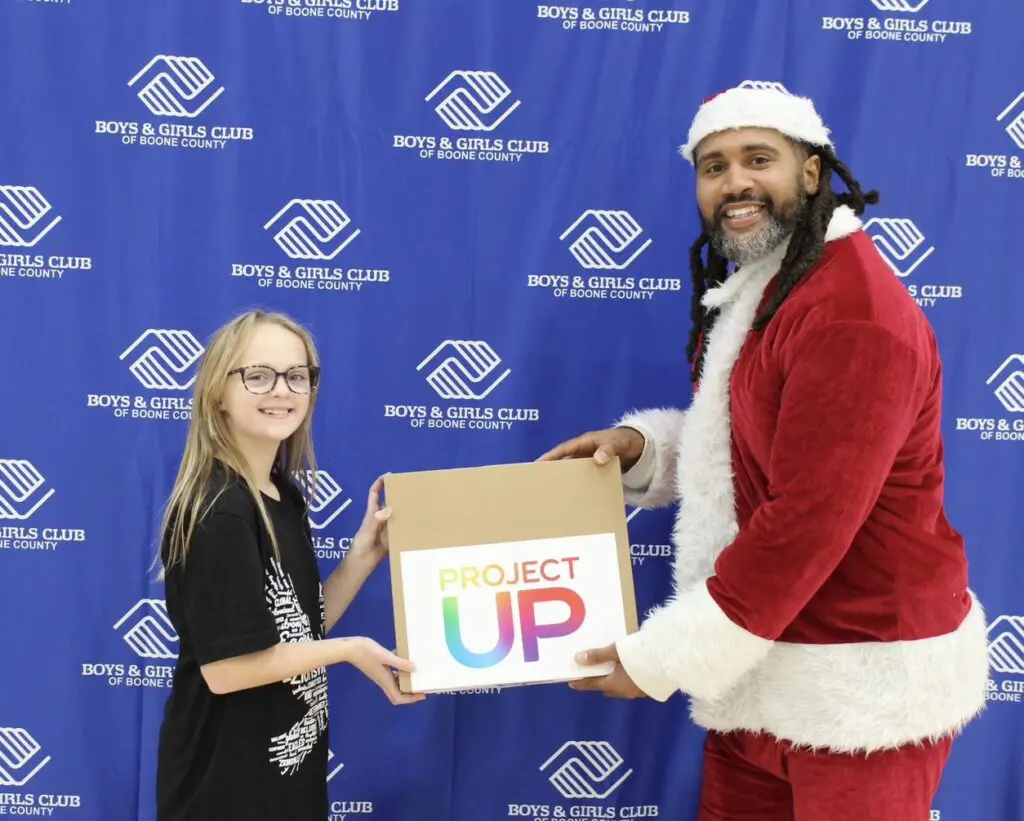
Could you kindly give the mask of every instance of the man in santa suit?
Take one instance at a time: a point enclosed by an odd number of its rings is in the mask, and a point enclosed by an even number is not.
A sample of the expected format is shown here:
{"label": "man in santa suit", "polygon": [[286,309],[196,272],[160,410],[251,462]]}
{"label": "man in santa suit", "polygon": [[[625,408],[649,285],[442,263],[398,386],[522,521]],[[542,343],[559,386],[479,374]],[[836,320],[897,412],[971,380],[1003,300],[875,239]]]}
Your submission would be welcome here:
{"label": "man in santa suit", "polygon": [[[678,691],[692,697],[691,718],[707,731],[699,821],[926,821],[954,736],[983,708],[988,675],[985,614],[969,587],[963,540],[946,519],[941,428],[942,374],[936,340],[927,320],[863,231],[860,216],[878,194],[864,191],[835,155],[830,136],[811,101],[776,89],[739,87],[719,94],[700,107],[681,152],[693,165],[704,232],[693,248],[693,327],[688,351],[697,387],[689,410],[659,408],[629,413],[610,429],[585,434],[555,447],[541,459],[620,457],[626,502],[645,509],[677,503],[673,595],[649,613],[639,630],[611,646],[582,653],[581,664],[615,663],[612,674],[578,681],[572,686],[617,697],[665,700]],[[832,190],[837,176],[848,192]]]}

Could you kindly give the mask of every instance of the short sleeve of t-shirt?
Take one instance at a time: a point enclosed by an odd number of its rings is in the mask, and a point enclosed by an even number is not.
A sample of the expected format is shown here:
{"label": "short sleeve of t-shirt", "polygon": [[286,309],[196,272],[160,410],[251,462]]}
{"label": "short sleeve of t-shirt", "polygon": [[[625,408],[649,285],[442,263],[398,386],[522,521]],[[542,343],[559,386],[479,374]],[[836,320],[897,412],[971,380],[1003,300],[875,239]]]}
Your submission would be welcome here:
{"label": "short sleeve of t-shirt", "polygon": [[265,573],[254,527],[245,517],[229,512],[213,512],[196,528],[180,578],[181,600],[196,659],[200,665],[270,648],[281,640],[265,597]]}

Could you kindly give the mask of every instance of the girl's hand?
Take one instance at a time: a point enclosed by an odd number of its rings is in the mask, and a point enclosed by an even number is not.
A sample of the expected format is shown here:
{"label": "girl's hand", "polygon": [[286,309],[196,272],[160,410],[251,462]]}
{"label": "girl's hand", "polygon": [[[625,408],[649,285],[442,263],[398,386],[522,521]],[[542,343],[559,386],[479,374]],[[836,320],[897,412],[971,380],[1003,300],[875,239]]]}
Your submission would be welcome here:
{"label": "girl's hand", "polygon": [[344,639],[350,647],[346,660],[359,670],[382,689],[392,703],[396,705],[416,703],[427,698],[424,694],[408,694],[400,692],[397,671],[411,672],[416,668],[411,662],[388,651],[374,640],[364,637]]}
{"label": "girl's hand", "polygon": [[348,556],[361,561],[367,561],[372,569],[388,554],[387,520],[391,513],[390,508],[380,509],[379,502],[385,479],[381,476],[376,479],[369,491],[366,510],[360,527],[354,538]]}

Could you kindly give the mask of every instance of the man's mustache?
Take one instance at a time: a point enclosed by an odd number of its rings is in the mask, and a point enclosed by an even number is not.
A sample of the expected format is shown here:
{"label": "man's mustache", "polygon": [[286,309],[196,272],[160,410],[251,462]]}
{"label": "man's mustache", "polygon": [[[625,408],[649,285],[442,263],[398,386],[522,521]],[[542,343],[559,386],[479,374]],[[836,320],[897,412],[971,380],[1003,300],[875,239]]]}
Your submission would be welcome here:
{"label": "man's mustache", "polygon": [[769,196],[763,196],[747,195],[745,196],[730,196],[726,198],[716,207],[714,219],[716,225],[720,225],[726,209],[737,204],[745,204],[756,203],[762,205],[770,216],[774,211],[773,202]]}

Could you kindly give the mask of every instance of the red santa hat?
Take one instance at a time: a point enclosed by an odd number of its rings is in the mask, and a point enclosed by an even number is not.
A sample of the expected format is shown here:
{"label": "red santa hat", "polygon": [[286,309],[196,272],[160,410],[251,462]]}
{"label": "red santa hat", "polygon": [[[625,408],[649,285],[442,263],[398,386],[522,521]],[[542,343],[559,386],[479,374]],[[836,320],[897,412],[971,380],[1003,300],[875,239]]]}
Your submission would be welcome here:
{"label": "red santa hat", "polygon": [[680,149],[680,153],[693,165],[695,147],[706,137],[722,131],[750,127],[773,129],[791,138],[822,147],[832,147],[829,131],[816,111],[811,100],[790,93],[778,83],[745,83],[717,94],[705,100],[692,122],[687,141]]}

